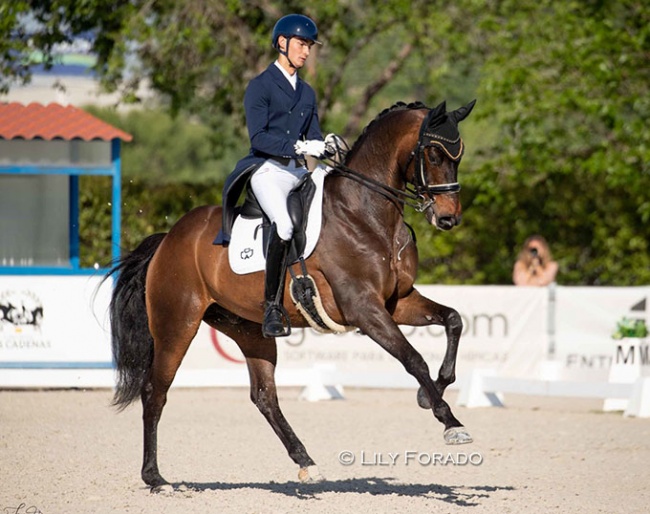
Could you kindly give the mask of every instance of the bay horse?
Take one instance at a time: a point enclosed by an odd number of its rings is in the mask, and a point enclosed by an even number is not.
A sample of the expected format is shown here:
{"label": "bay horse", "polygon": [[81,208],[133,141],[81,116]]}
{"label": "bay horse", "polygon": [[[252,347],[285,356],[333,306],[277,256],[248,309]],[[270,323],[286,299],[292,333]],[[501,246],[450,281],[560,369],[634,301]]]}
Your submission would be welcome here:
{"label": "bay horse", "polygon": [[[420,384],[417,397],[420,407],[432,410],[434,417],[445,426],[443,436],[446,444],[461,444],[473,441],[442,397],[447,386],[455,381],[455,366],[462,324],[458,311],[427,299],[414,288],[418,259],[415,241],[403,218],[404,204],[415,204],[438,229],[448,230],[460,223],[462,211],[456,174],[464,146],[456,125],[468,116],[476,101],[448,113],[444,102],[432,110],[420,103],[406,104],[400,102],[379,114],[364,130],[342,162],[334,166],[324,183],[323,220],[320,239],[312,255],[305,261],[308,272],[317,285],[326,314],[337,324],[358,329],[399,361]],[[117,274],[110,304],[112,349],[118,377],[113,402],[121,410],[140,397],[143,407],[144,450],[141,477],[154,491],[167,484],[159,472],[157,457],[157,429],[170,386],[185,354],[202,321],[236,341],[244,356],[250,376],[250,398],[267,420],[299,468],[298,478],[304,482],[321,480],[314,462],[280,410],[274,378],[277,354],[276,341],[262,337],[264,286],[263,271],[239,276],[230,269],[227,248],[211,244],[222,223],[222,206],[199,206],[183,216],[167,233],[148,236],[137,248],[117,262],[106,277]],[[431,379],[427,364],[398,328],[398,324],[414,326],[444,325],[448,346],[436,380]],[[307,322],[288,298],[284,305],[293,327],[308,327]]]}

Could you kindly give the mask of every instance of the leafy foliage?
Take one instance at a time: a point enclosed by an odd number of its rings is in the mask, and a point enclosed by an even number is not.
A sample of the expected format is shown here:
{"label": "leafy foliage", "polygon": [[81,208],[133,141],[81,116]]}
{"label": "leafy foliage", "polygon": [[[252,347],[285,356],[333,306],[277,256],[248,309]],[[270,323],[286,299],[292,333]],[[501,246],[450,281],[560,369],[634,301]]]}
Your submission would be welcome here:
{"label": "leafy foliage", "polygon": [[[465,223],[452,234],[432,236],[422,252],[425,262],[423,280],[448,281],[470,283],[510,283],[510,272],[518,246],[532,233],[542,233],[550,243],[560,263],[559,282],[567,284],[635,285],[650,282],[649,213],[650,168],[650,131],[648,127],[650,70],[646,64],[650,50],[650,9],[638,2],[496,2],[478,18],[482,33],[480,52],[485,54],[477,96],[480,100],[473,114],[491,129],[470,162],[474,169],[462,172]],[[477,142],[466,137],[469,146]]]}
{"label": "leafy foliage", "polygon": [[648,334],[648,330],[644,319],[631,319],[624,317],[617,324],[616,331],[612,334],[612,338],[618,340],[626,337],[629,338],[645,338]]}
{"label": "leafy foliage", "polygon": [[115,109],[107,108],[87,107],[86,110],[95,116],[113,125],[118,126],[134,137],[133,142],[123,145],[122,162],[125,177],[145,180],[155,184],[166,184],[182,182],[201,184],[207,182],[223,181],[233,168],[236,161],[248,151],[248,142],[234,137],[234,130],[230,131],[225,127],[230,121],[226,117],[223,128],[224,134],[230,133],[231,143],[226,147],[212,144],[215,133],[211,128],[202,123],[183,114],[174,117],[167,112],[159,109],[131,110],[125,113],[118,113]]}
{"label": "leafy foliage", "polygon": [[[460,0],[454,3],[395,0],[327,0],[307,5],[299,1],[186,0],[149,2],[144,0],[17,0],[0,5],[0,90],[28,78],[30,52],[41,49],[46,64],[54,62],[56,45],[88,31],[93,34],[98,73],[106,89],[122,91],[125,100],[136,102],[143,83],[153,89],[168,112],[136,111],[118,115],[105,110],[96,113],[136,136],[124,151],[124,198],[134,210],[125,209],[123,231],[125,248],[166,225],[200,202],[215,203],[223,179],[247,147],[241,102],[247,81],[265,67],[274,55],[268,39],[275,20],[289,12],[301,12],[317,19],[325,45],[316,48],[304,74],[317,91],[323,128],[353,139],[376,113],[397,101],[421,100],[432,106],[445,98],[452,109],[477,96],[477,107],[461,128],[468,149],[460,172],[464,210],[464,224],[448,233],[431,230],[422,216],[407,211],[407,220],[417,231],[421,261],[419,282],[482,284],[509,284],[517,248],[532,233],[545,235],[560,265],[558,281],[563,284],[637,285],[650,282],[650,129],[646,121],[650,118],[650,5],[640,1]],[[103,217],[106,209],[100,200],[86,196],[83,203]],[[107,228],[86,233],[87,242],[107,240]]]}
{"label": "leafy foliage", "polygon": [[[220,200],[222,186],[216,183],[195,183],[153,184],[149,181],[134,178],[124,180],[122,190],[122,219],[121,244],[123,252],[129,251],[137,246],[145,236],[158,232],[167,232],[178,220],[184,214],[198,205],[218,204]],[[80,182],[80,242],[83,249],[81,256],[81,266],[92,267],[97,263],[100,267],[109,267],[111,259],[111,183],[109,177],[82,176]]]}

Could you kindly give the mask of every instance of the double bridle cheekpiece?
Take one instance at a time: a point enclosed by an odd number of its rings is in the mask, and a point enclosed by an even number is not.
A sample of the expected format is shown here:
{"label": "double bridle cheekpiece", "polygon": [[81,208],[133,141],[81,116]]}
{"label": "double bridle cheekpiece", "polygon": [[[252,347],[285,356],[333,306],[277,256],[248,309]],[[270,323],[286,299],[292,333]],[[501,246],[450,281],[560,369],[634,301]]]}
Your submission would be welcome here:
{"label": "double bridle cheekpiece", "polygon": [[430,195],[451,194],[458,193],[461,189],[459,182],[431,185],[426,182],[424,160],[426,147],[438,147],[454,162],[460,161],[465,147],[458,131],[457,124],[438,109],[429,111],[421,124],[417,146],[412,153],[409,162],[415,157],[415,191],[420,194],[426,193]]}
{"label": "double bridle cheekpiece", "polygon": [[[463,141],[460,137],[456,123],[446,115],[444,103],[434,109],[429,111],[425,117],[420,127],[418,141],[415,148],[411,153],[405,169],[408,169],[412,161],[415,161],[414,179],[412,183],[408,183],[405,190],[395,188],[364,175],[350,168],[341,162],[330,159],[334,172],[358,182],[390,199],[413,208],[418,212],[423,212],[430,208],[435,201],[435,195],[454,194],[460,192],[461,188],[460,184],[456,182],[441,184],[428,184],[426,180],[426,169],[424,163],[426,149],[434,146],[440,148],[451,160],[455,162],[460,160],[464,151]],[[337,140],[337,155],[341,155],[339,144],[342,140]]]}

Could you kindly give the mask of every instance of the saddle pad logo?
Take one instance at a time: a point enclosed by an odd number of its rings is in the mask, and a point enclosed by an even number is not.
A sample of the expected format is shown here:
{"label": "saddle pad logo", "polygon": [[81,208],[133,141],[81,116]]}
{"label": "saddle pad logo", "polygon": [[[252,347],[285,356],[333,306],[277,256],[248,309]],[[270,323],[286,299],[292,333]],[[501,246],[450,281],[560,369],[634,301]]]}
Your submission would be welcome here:
{"label": "saddle pad logo", "polygon": [[253,249],[249,247],[248,247],[241,251],[240,256],[242,260],[247,260],[253,257],[254,253],[255,253]]}

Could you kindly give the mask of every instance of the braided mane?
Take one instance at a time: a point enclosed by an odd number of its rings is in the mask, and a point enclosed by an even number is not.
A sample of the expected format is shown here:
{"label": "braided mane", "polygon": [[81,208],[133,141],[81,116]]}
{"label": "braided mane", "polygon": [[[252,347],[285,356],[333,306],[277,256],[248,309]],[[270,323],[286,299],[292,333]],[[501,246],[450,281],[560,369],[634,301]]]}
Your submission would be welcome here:
{"label": "braided mane", "polygon": [[362,132],[353,145],[346,158],[346,164],[349,159],[349,157],[353,155],[365,139],[368,131],[372,126],[389,114],[396,111],[408,110],[429,109],[425,104],[419,101],[407,103],[400,101],[390,107],[383,110],[364,128]]}

